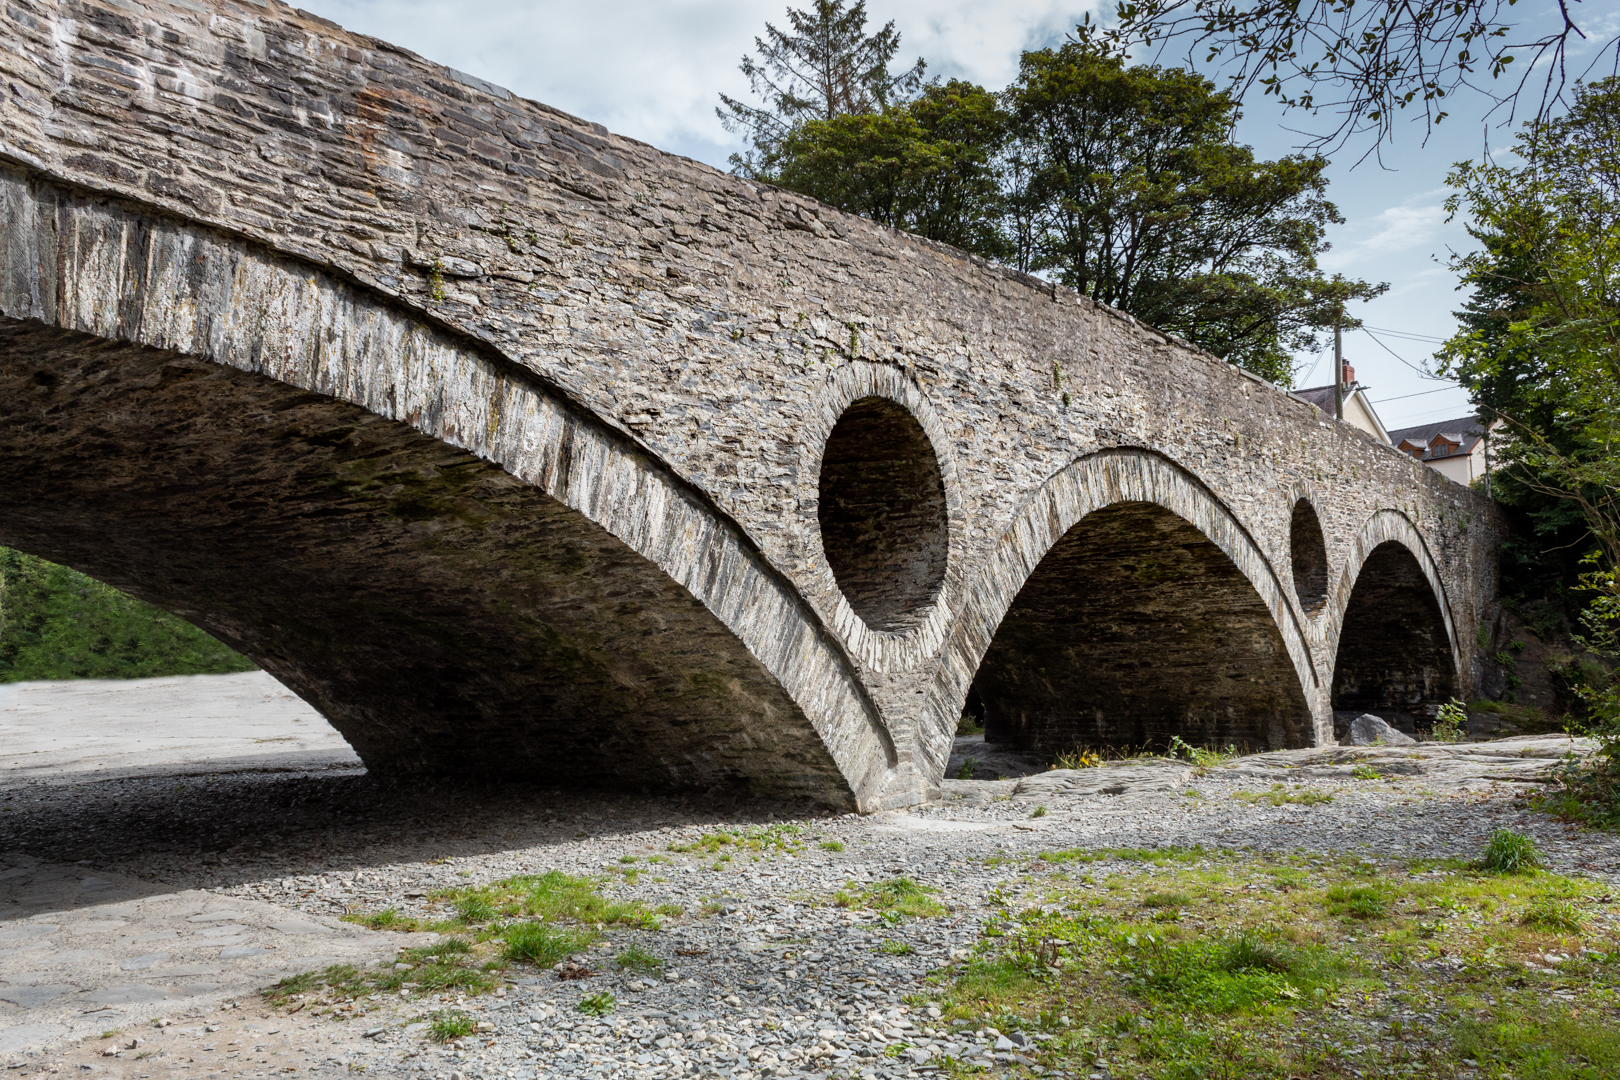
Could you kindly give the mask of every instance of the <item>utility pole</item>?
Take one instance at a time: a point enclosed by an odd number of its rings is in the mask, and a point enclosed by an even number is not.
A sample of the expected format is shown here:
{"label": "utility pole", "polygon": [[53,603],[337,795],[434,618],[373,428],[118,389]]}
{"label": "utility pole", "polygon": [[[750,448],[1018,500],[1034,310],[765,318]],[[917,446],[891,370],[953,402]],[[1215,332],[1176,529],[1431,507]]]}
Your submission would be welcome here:
{"label": "utility pole", "polygon": [[1342,352],[1342,308],[1336,315],[1334,327],[1334,389],[1335,419],[1342,421],[1344,417],[1344,364]]}

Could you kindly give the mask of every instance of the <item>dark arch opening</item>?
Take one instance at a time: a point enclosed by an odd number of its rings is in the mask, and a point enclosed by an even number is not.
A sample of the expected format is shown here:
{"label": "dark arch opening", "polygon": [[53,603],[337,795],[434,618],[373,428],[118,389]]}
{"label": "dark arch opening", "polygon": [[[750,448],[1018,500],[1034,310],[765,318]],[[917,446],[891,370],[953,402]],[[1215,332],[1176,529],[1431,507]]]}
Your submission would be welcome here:
{"label": "dark arch opening", "polygon": [[1077,747],[1165,746],[1174,735],[1194,745],[1279,748],[1303,745],[1310,727],[1310,712],[1285,645],[1266,604],[1234,563],[1192,524],[1154,503],[1120,503],[1087,516],[1054,545],[1022,588],[1000,624],[971,689],[983,711],[986,741],[1048,752]]}
{"label": "dark arch opening", "polygon": [[852,609],[872,628],[888,631],[906,630],[934,602],[944,578],[948,546],[947,506],[942,475],[932,444],[917,420],[902,406],[885,398],[869,397],[854,401],[836,423],[824,450],[819,481],[819,523],[828,564]]}
{"label": "dark arch opening", "polygon": [[1323,531],[1314,508],[1307,499],[1300,498],[1293,507],[1290,530],[1292,571],[1296,594],[1303,609],[1309,615],[1319,615],[1325,604],[1328,588],[1328,562]]}
{"label": "dark arch opening", "polygon": [[326,717],[374,772],[448,774],[575,786],[733,788],[835,801],[846,788],[816,731],[778,681],[727,626],[668,574],[593,521],[486,460],[350,404],[198,358],[0,317],[0,544],[63,564],[173,613],[248,657]]}
{"label": "dark arch opening", "polygon": [[1437,708],[1455,694],[1456,673],[1444,619],[1436,594],[1413,554],[1402,544],[1390,540],[1376,547],[1362,567],[1343,618],[1334,670],[1332,696],[1340,736],[1354,715],[1370,712],[1410,732],[1427,727]]}

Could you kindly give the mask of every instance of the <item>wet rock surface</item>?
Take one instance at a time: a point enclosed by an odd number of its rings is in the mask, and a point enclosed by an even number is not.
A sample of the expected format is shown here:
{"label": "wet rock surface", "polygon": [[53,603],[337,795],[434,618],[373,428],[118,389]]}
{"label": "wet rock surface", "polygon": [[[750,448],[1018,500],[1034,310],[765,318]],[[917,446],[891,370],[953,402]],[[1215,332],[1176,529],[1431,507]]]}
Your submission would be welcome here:
{"label": "wet rock surface", "polygon": [[[1155,760],[997,780],[947,781],[938,805],[865,817],[817,814],[806,807],[702,798],[600,796],[550,789],[385,786],[349,765],[299,773],[228,771],[180,778],[156,768],[104,780],[11,780],[0,796],[0,971],[0,1059],[28,1076],[54,1068],[107,1076],[347,1074],[363,1065],[372,1075],[442,1077],[699,1076],[927,1075],[945,1055],[985,1065],[1017,1064],[1032,1035],[957,1030],[929,1013],[940,987],[924,981],[976,941],[996,886],[1026,872],[1040,851],[1172,845],[1356,853],[1375,860],[1474,855],[1497,826],[1532,834],[1555,869],[1620,881],[1620,839],[1567,830],[1521,800],[1568,753],[1590,748],[1570,738],[1529,738],[1490,743],[1286,751],[1241,758],[1211,769]],[[439,915],[430,892],[552,869],[598,877],[612,896],[682,907],[659,931],[609,928],[605,946],[575,958],[583,979],[513,964],[498,995],[464,999],[427,993],[362,999],[339,1020],[271,1009],[255,991],[287,972],[342,962],[386,966],[412,936],[374,933],[336,919],[347,910]],[[945,914],[890,924],[868,909],[839,907],[833,898],[902,875],[936,890]],[[749,831],[785,826],[788,845],[719,861],[710,853],[673,851],[719,829]],[[439,1009],[463,1010],[484,1028],[446,1047],[427,1040],[427,1020]],[[1274,806],[1231,796],[1298,782],[1334,797],[1328,804]],[[614,960],[634,944],[660,961],[649,970],[622,970]],[[581,1013],[581,999],[607,993],[615,1005],[604,1018]]]}

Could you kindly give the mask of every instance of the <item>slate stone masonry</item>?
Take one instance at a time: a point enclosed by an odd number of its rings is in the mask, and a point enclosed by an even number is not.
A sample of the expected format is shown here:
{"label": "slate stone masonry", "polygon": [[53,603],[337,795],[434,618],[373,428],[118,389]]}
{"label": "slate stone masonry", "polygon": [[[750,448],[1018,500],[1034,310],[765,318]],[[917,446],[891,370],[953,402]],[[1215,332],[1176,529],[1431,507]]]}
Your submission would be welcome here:
{"label": "slate stone masonry", "polygon": [[[685,784],[729,776],[873,808],[923,799],[944,768],[957,715],[1001,623],[1042,558],[1083,515],[1123,500],[1151,502],[1198,528],[1194,563],[1250,586],[1232,617],[1265,633],[1245,637],[1298,681],[1267,693],[1271,739],[1328,742],[1341,626],[1362,566],[1382,544],[1405,549],[1401,573],[1433,590],[1434,608],[1411,604],[1427,665],[1441,639],[1454,693],[1468,694],[1480,678],[1474,630],[1492,594],[1500,520],[1488,501],[1251,376],[1064,289],[668,154],[271,0],[12,0],[0,13],[0,158],[5,164],[0,290],[8,378],[83,374],[96,339],[166,350],[182,370],[202,361],[339,401],[461,453],[532,485],[561,530],[598,535],[659,569],[713,619],[682,653],[690,671],[748,669],[720,638],[731,635],[758,667],[722,694],[742,720],[675,708],[627,772]],[[875,397],[907,410],[932,446],[943,494],[943,552],[919,537],[908,573],[938,584],[931,603],[865,621],[840,588],[819,528],[823,447],[848,406]],[[1174,556],[1180,526],[1097,530],[1112,570]],[[1323,534],[1327,593],[1301,602],[1291,552],[1299,501],[1312,507]],[[649,584],[588,607],[619,651],[598,661],[606,674],[637,649],[617,625],[623,603],[682,607]],[[295,685],[327,685],[322,710],[368,714],[308,649],[280,661]],[[358,743],[421,742],[398,760],[429,761],[435,706],[420,705],[411,721],[354,735]],[[43,511],[14,499],[0,513],[3,541],[52,555]],[[511,718],[528,679],[466,674],[493,704],[470,711]],[[1213,678],[1223,660],[1145,666],[1139,679]],[[52,418],[15,409],[8,452],[21,455]],[[1395,656],[1356,661],[1392,694],[1412,693]],[[155,569],[130,583],[155,602],[178,603]],[[590,707],[619,729],[605,674]],[[251,469],[220,438],[221,473]],[[439,507],[415,524],[419,533],[463,511]],[[85,427],[81,465],[93,470],[98,444]],[[492,719],[460,740],[474,747],[499,725]],[[785,738],[756,768],[750,746]],[[238,635],[270,647],[271,626]],[[354,608],[326,630],[362,625]],[[937,508],[913,516],[939,533]],[[1052,670],[1056,690],[1083,672]],[[229,621],[197,607],[203,626]]]}

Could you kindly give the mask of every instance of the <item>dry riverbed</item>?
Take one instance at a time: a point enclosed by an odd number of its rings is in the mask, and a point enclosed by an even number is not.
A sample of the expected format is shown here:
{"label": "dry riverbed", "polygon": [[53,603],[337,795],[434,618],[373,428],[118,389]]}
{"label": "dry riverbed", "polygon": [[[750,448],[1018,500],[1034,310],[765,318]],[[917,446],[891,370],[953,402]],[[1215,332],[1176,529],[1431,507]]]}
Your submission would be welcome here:
{"label": "dry riverbed", "polygon": [[[1046,773],[1018,780],[949,782],[940,805],[864,818],[713,796],[617,797],[499,787],[396,787],[372,781],[339,750],[276,762],[219,746],[214,769],[146,759],[101,778],[81,767],[12,777],[0,797],[0,1061],[22,1077],[45,1073],[131,1077],[347,1075],[450,1077],[905,1076],[989,1073],[1076,1076],[1588,1076],[1501,1061],[1501,1023],[1588,1055],[1607,1051],[1580,1041],[1586,1024],[1613,1029],[1610,893],[1620,866],[1620,842],[1533,814],[1523,797],[1571,741],[1526,739],[1455,747],[1336,749],[1259,755],[1207,770],[1165,762]],[[1509,878],[1469,869],[1497,828],[1533,837],[1551,873]]]}

